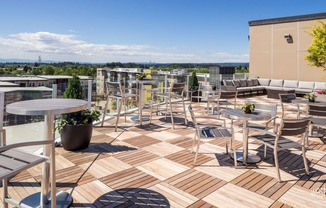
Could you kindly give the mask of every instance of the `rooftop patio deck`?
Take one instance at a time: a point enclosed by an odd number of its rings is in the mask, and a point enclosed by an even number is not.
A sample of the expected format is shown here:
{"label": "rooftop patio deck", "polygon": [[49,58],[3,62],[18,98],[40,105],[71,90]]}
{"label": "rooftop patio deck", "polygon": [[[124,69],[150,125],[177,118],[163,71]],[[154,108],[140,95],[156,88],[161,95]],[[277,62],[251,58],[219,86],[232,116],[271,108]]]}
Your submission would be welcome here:
{"label": "rooftop patio deck", "polygon": [[[279,155],[282,178],[284,182],[278,183],[271,149],[268,150],[267,159],[255,165],[235,169],[229,155],[225,154],[225,143],[228,139],[204,140],[199,151],[210,154],[199,154],[197,161],[198,166],[192,166],[194,156],[190,150],[194,133],[194,129],[190,121],[187,126],[183,124],[182,115],[178,117],[175,131],[171,129],[171,123],[164,121],[164,116],[153,114],[153,124],[146,123],[142,127],[130,121],[131,114],[127,116],[127,124],[122,117],[118,132],[114,132],[113,120],[106,122],[104,127],[95,127],[90,147],[82,151],[68,152],[61,148],[56,148],[57,188],[71,193],[74,200],[72,207],[189,207],[326,207],[326,139],[310,138],[307,153],[311,175],[305,177],[302,158],[299,150],[287,151],[281,151]],[[9,194],[17,199],[23,198],[35,192],[40,190],[40,182],[41,165],[19,174],[10,181]],[[268,99],[265,95],[238,99],[238,107],[246,100],[253,100],[263,102],[278,102],[278,100]],[[250,152],[263,156],[263,146],[251,141],[249,145]],[[205,112],[206,103],[202,102],[193,106],[197,115]],[[242,147],[242,138],[240,133],[236,133],[236,145]],[[217,121],[201,120],[212,123]],[[180,102],[178,109],[182,110]]]}

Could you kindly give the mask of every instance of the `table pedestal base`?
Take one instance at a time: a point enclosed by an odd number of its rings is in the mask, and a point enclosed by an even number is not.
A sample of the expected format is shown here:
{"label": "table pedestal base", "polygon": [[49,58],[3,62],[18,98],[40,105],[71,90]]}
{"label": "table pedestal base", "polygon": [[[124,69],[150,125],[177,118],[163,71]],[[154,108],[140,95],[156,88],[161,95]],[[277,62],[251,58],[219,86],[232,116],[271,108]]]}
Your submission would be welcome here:
{"label": "table pedestal base", "polygon": [[[136,116],[131,117],[131,120],[135,122],[139,122],[140,121],[140,117],[138,115]],[[149,117],[143,116],[142,119],[142,121],[149,121]]]}
{"label": "table pedestal base", "polygon": [[312,137],[321,138],[323,137],[323,134],[316,132],[313,133],[308,135],[308,137],[314,138]]}
{"label": "table pedestal base", "polygon": [[[56,208],[65,208],[69,207],[72,202],[72,197],[66,192],[61,191],[57,191],[56,194]],[[40,207],[40,198],[41,194],[42,193],[38,192],[27,197],[20,202],[20,204],[28,205],[28,206],[37,208]],[[42,206],[45,208],[50,208],[51,206],[51,196],[49,192],[48,196],[48,200],[49,200],[48,204]]]}
{"label": "table pedestal base", "polygon": [[[256,155],[252,155],[248,154],[247,158],[246,163],[251,164],[257,163],[261,161],[261,160],[260,156]],[[239,162],[243,162],[241,163],[245,162],[243,160],[243,152],[236,152],[237,161]],[[230,156],[233,160],[234,158],[234,154],[232,153],[231,152]]]}

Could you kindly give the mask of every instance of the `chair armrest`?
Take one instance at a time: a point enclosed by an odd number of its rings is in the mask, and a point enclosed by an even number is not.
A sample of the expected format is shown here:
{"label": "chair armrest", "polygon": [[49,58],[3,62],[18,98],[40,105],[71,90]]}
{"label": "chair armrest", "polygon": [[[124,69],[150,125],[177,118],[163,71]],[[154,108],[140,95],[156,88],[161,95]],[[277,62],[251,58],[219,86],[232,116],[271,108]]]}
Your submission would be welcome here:
{"label": "chair armrest", "polygon": [[273,117],[266,122],[266,127],[271,121],[275,121],[278,117],[279,116],[274,116],[276,117]]}
{"label": "chair armrest", "polygon": [[246,129],[250,130],[248,131],[252,131],[259,132],[265,134],[269,134],[275,136],[276,138],[277,135],[275,133],[265,130],[254,128],[247,127]]}
{"label": "chair armrest", "polygon": [[15,148],[30,146],[45,145],[49,144],[50,145],[55,145],[54,140],[42,140],[40,141],[24,142],[20,143],[16,143],[8,145],[1,147],[0,148],[0,152]]}

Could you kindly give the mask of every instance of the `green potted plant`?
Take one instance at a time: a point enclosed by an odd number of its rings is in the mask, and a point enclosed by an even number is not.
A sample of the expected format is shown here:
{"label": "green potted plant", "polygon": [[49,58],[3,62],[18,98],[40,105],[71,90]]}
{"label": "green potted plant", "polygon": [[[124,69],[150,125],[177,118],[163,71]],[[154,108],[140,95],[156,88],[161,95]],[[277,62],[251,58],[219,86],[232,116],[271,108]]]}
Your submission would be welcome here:
{"label": "green potted plant", "polygon": [[317,97],[317,93],[316,92],[313,92],[305,94],[305,96],[304,97],[308,99],[309,102],[315,102],[315,101]]}
{"label": "green potted plant", "polygon": [[189,79],[189,87],[188,85],[189,90],[191,93],[191,98],[192,102],[200,102],[201,100],[201,98],[197,97],[202,95],[201,91],[197,90],[199,89],[199,84],[197,76],[195,71],[192,71],[192,73]]}
{"label": "green potted plant", "polygon": [[[100,116],[100,112],[96,110],[91,111],[87,109],[78,112],[63,114],[56,124],[56,130],[58,130],[61,136],[62,147],[66,150],[73,151],[82,149],[87,148],[90,142],[92,134],[93,126],[93,121],[99,120]],[[68,86],[64,93],[64,98],[79,99],[83,99],[83,91],[78,77],[74,75],[68,82]]]}
{"label": "green potted plant", "polygon": [[245,102],[242,106],[243,111],[246,113],[252,113],[255,109],[255,105],[253,103]]}

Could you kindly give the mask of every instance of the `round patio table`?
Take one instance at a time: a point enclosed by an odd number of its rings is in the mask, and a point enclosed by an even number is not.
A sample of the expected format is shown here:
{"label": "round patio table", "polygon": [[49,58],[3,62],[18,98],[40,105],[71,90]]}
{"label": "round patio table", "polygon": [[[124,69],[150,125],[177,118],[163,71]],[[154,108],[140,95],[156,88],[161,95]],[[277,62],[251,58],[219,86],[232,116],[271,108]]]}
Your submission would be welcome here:
{"label": "round patio table", "polygon": [[[20,115],[44,115],[45,125],[44,137],[48,140],[53,140],[53,136],[54,132],[53,128],[54,124],[54,116],[59,114],[75,112],[82,110],[87,108],[87,102],[83,100],[71,99],[37,99],[35,100],[31,100],[23,101],[12,103],[6,106],[6,112],[8,113]],[[50,171],[50,164],[44,163],[42,171],[42,182],[41,193],[36,193],[29,196],[22,200],[21,203],[25,204],[31,207],[39,207],[41,203],[45,207],[50,207],[52,198],[54,195],[56,199],[56,208],[61,208],[68,207],[72,201],[72,197],[67,192],[59,191],[55,194],[49,193],[49,188],[50,174],[52,175],[51,185],[56,187],[55,169],[51,174]],[[50,157],[50,147],[44,145],[43,151],[43,155]],[[55,164],[55,155],[52,160]]]}
{"label": "round patio table", "polygon": [[[243,152],[238,152],[236,153],[237,159],[237,161],[243,162],[244,164],[249,163],[257,163],[261,161],[261,158],[257,155],[249,155],[248,152],[248,137],[249,129],[247,128],[248,124],[248,121],[254,121],[267,120],[271,118],[271,114],[255,111],[249,114],[245,113],[242,109],[224,109],[220,111],[221,114],[226,117],[233,120],[242,120],[243,122]],[[231,157],[233,157],[233,154],[231,154]]]}

